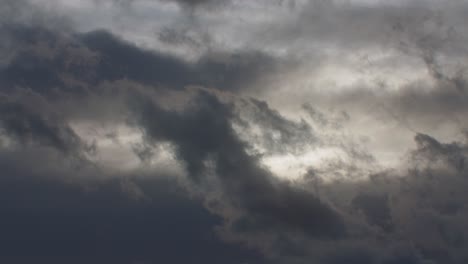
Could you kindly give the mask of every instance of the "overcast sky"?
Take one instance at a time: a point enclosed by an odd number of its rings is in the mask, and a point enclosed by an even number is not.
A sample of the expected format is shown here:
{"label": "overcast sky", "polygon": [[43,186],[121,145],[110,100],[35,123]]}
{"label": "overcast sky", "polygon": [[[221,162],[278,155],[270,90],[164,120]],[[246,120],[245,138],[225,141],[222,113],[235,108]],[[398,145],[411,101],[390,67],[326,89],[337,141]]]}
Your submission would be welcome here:
{"label": "overcast sky", "polygon": [[468,153],[468,2],[463,0],[395,0],[71,0],[1,0],[0,11],[0,259],[2,263],[95,263],[148,264],[154,263],[299,264],[463,264],[468,262],[468,170],[466,160]]}

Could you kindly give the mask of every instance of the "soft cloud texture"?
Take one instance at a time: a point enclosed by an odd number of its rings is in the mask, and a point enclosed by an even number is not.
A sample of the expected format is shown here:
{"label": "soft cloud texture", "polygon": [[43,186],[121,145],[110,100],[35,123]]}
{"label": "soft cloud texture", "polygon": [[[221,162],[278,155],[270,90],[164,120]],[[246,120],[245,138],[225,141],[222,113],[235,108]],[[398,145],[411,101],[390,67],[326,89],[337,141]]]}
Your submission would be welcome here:
{"label": "soft cloud texture", "polygon": [[0,259],[10,263],[106,263],[345,263],[394,264],[401,263],[467,263],[466,248],[467,127],[466,64],[465,1],[419,1],[383,3],[374,1],[77,1],[7,1],[0,9],[0,183],[1,234]]}

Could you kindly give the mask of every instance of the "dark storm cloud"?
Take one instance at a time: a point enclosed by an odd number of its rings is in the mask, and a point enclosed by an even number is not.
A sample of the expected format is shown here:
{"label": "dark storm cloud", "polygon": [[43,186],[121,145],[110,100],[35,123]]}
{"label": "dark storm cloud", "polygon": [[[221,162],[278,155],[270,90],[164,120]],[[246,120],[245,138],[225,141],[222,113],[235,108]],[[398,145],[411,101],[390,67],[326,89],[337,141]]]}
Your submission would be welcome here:
{"label": "dark storm cloud", "polygon": [[[11,263],[97,263],[107,262],[127,264],[164,262],[173,263],[239,263],[248,262],[261,263],[260,257],[253,252],[220,243],[213,231],[212,227],[220,223],[220,219],[212,215],[201,206],[186,195],[173,180],[163,177],[150,179],[126,174],[124,180],[116,179],[101,181],[80,175],[79,184],[65,180],[70,177],[69,173],[82,174],[87,172],[66,169],[64,160],[59,158],[57,163],[51,164],[51,158],[42,153],[39,163],[34,155],[28,155],[26,151],[15,153],[2,151],[0,155],[0,206],[2,214],[0,221],[0,261]],[[122,186],[128,184],[121,181],[131,182],[139,187],[147,196],[146,200],[135,200],[122,191]]]}
{"label": "dark storm cloud", "polygon": [[120,40],[108,33],[101,31],[83,35],[83,41],[88,48],[100,54],[101,60],[98,69],[98,77],[108,80],[113,80],[125,78],[148,84],[165,87],[173,87],[181,89],[185,85],[201,85],[223,90],[236,90],[244,88],[255,82],[260,76],[272,73],[276,70],[280,62],[266,54],[256,51],[227,54],[219,53],[207,54],[194,63],[185,62],[173,56],[155,52],[146,51]]}
{"label": "dark storm cloud", "polygon": [[[184,162],[194,184],[204,187],[205,175],[212,169],[217,176],[222,197],[221,206],[208,208],[213,212],[224,218],[225,228],[230,232],[243,234],[272,232],[277,233],[305,234],[312,237],[333,238],[345,236],[345,227],[338,213],[307,191],[298,189],[288,183],[277,180],[252,157],[246,153],[247,145],[238,138],[231,126],[234,113],[229,105],[220,101],[213,95],[203,92],[182,112],[164,109],[147,97],[139,94],[131,107],[137,117],[136,124],[144,130],[149,143],[138,153],[143,159],[151,154],[152,141],[169,141],[175,145],[178,159]],[[237,55],[212,54],[191,65],[171,56],[143,50],[122,41],[107,32],[100,31],[79,35],[55,35],[53,31],[21,27],[11,29],[17,41],[22,47],[3,71],[3,84],[11,94],[20,90],[20,86],[29,88],[53,108],[62,100],[74,94],[85,98],[90,95],[101,95],[103,100],[113,100],[110,94],[97,89],[102,81],[110,83],[109,87],[118,86],[118,79],[128,79],[139,84],[182,90],[183,86],[194,83],[230,89],[249,79],[255,80],[258,72],[269,66],[270,59],[259,53],[249,53]],[[34,111],[45,108],[35,104],[27,104],[26,111],[19,107],[15,108],[15,120],[11,115],[5,117],[7,130],[23,140],[30,138],[40,145],[51,145],[62,151],[67,151],[76,136],[65,122],[59,126]],[[305,123],[297,124],[286,119],[262,102],[253,100],[252,104],[266,119],[264,123],[283,133],[286,141],[294,139],[297,133],[306,135],[311,132]],[[132,184],[125,183],[119,188],[134,198],[146,200],[147,196]],[[130,87],[127,91],[132,99],[139,90]],[[239,216],[233,216],[226,212],[233,209]],[[212,161],[216,165],[212,168],[206,164]],[[116,93],[123,90],[115,87]]]}
{"label": "dark storm cloud", "polygon": [[69,126],[66,121],[60,119],[60,117],[53,114],[46,108],[51,108],[41,96],[27,93],[20,95],[16,98],[10,98],[4,95],[0,96],[0,128],[1,134],[5,135],[15,140],[22,145],[35,144],[51,147],[64,154],[79,157],[82,153],[91,150]]}
{"label": "dark storm cloud", "polygon": [[[176,3],[183,6],[188,6],[192,7],[208,5],[215,5],[232,1],[233,0],[156,0],[158,1],[167,2],[171,2]],[[114,2],[120,5],[127,5],[139,0],[131,0],[127,1],[123,0],[111,0]]]}
{"label": "dark storm cloud", "polygon": [[[213,227],[221,221],[182,193],[173,182],[133,179],[133,175],[125,175],[128,179],[123,180],[115,179],[102,181],[102,174],[108,174],[95,167],[77,167],[69,163],[69,156],[80,156],[89,151],[88,147],[68,124],[69,120],[57,113],[62,100],[72,102],[70,95],[88,96],[99,92],[94,89],[100,81],[122,78],[127,74],[141,82],[147,81],[149,77],[127,69],[121,74],[118,70],[112,74],[97,71],[98,76],[93,72],[107,66],[99,59],[109,54],[116,56],[120,50],[125,59],[142,63],[147,62],[145,55],[151,56],[148,62],[159,61],[159,70],[173,61],[177,69],[172,77],[186,74],[182,69],[187,66],[173,58],[152,56],[149,52],[139,50],[130,45],[121,43],[108,34],[98,32],[81,37],[60,34],[50,30],[19,25],[8,25],[7,32],[16,45],[15,54],[2,70],[2,94],[0,102],[0,122],[3,136],[13,139],[24,147],[3,146],[0,152],[1,190],[0,206],[3,216],[1,220],[0,260],[11,263],[28,263],[32,261],[40,263],[82,262],[93,263],[109,262],[118,263],[152,263],[156,261],[175,263],[239,263],[250,262],[261,263],[260,257],[254,253],[221,243],[213,232]],[[93,36],[98,43],[108,44],[107,54],[92,52],[90,48],[97,48],[90,43]],[[70,103],[65,110],[78,112],[82,111],[78,103]],[[99,109],[94,109],[96,117],[100,115]],[[134,64],[141,69],[147,65]],[[89,48],[82,43],[89,44]]]}
{"label": "dark storm cloud", "polygon": [[178,47],[188,47],[195,50],[200,49],[210,49],[213,41],[211,36],[206,32],[197,32],[184,28],[165,27],[158,32],[158,40],[165,44],[172,45]]}
{"label": "dark storm cloud", "polygon": [[16,48],[14,55],[1,71],[0,79],[7,90],[15,86],[29,87],[37,91],[48,95],[63,91],[75,94],[90,93],[91,86],[96,85],[103,81],[113,81],[123,79],[127,79],[161,88],[181,89],[187,85],[202,85],[223,90],[237,90],[247,88],[264,75],[272,74],[279,69],[280,62],[270,56],[260,52],[251,51],[229,54],[219,53],[207,54],[194,63],[189,63],[171,55],[141,49],[132,44],[128,43],[105,31],[97,31],[79,35],[61,34],[47,29],[19,25],[5,27],[5,35],[14,41]]}
{"label": "dark storm cloud", "polygon": [[108,32],[102,31],[97,31],[82,35],[82,39],[85,45],[100,55],[100,62],[97,68],[97,78],[104,80],[115,80],[127,78],[133,80],[149,84],[180,88],[184,85],[190,84],[189,81],[192,74],[189,66],[180,60],[171,56],[154,52],[144,51],[133,45],[122,41]]}
{"label": "dark storm cloud", "polygon": [[3,27],[4,38],[9,38],[15,46],[10,61],[1,68],[0,79],[2,87],[7,90],[14,90],[17,86],[31,89],[39,93],[48,97],[59,97],[64,95],[61,93],[68,93],[76,95],[86,93],[88,87],[96,78],[94,71],[97,63],[98,56],[75,40],[70,34],[43,27],[30,26],[19,24],[14,24]]}
{"label": "dark storm cloud", "polygon": [[[214,173],[220,195],[215,205],[207,205],[210,211],[222,217],[225,235],[247,243],[259,236],[269,234],[274,237],[262,242],[281,252],[291,252],[291,245],[297,251],[304,251],[308,246],[298,245],[295,236],[304,236],[309,239],[349,239],[345,223],[347,219],[328,205],[328,199],[319,198],[308,191],[274,178],[272,174],[260,165],[258,159],[247,154],[248,144],[240,140],[230,123],[238,119],[233,106],[221,101],[211,93],[201,92],[182,112],[163,108],[151,99],[151,93],[138,94],[151,87],[137,88],[130,87],[126,91],[131,102],[131,109],[137,119],[133,122],[145,132],[147,143],[140,153],[144,160],[150,153],[153,142],[168,141],[174,144],[178,160],[184,163],[194,186],[202,189],[211,180],[208,175]],[[170,86],[177,79],[173,76],[151,77],[152,71],[144,72],[121,68],[128,64],[140,68],[141,61],[154,70],[159,68],[163,73],[189,75],[192,68],[169,56],[158,56],[125,43],[104,32],[95,32],[79,36],[85,48],[72,50],[93,54],[90,58],[100,58],[87,65],[91,69],[98,69],[96,77],[79,77],[86,87],[93,87],[102,80],[110,81],[110,87],[115,86],[117,91],[118,82],[111,82],[126,77],[136,83],[151,84],[161,82],[161,86]],[[34,107],[45,108],[33,103],[6,109],[15,109],[15,119],[4,110],[7,130],[24,140],[29,138],[39,144],[53,146],[61,151],[72,149],[75,136],[65,123],[50,123],[50,119],[35,113]],[[250,118],[242,122],[255,122],[268,130],[275,130],[281,134],[281,142],[291,143],[314,139],[311,129],[306,123],[289,121],[263,101],[252,99],[247,101],[252,110]],[[391,233],[389,219],[399,218],[389,214],[389,201],[375,196],[360,194],[354,200],[354,205],[365,214],[368,226],[377,226]],[[446,146],[427,136],[419,135],[416,139],[420,146],[418,153],[422,154],[424,148],[432,155],[443,155],[460,152],[459,148]],[[362,249],[362,254],[343,248],[342,255],[323,257],[331,263],[339,263],[344,259],[375,262],[377,258],[371,247]],[[131,182],[118,183],[118,191],[127,193],[140,202],[146,200],[147,192],[143,195]],[[18,90],[13,84],[27,86],[39,93],[50,94],[48,82],[39,87],[40,81],[26,84],[17,81],[7,81],[12,92]],[[69,82],[57,82],[59,96],[70,87]],[[65,53],[56,60],[62,63],[78,53]],[[59,69],[65,64],[52,65],[50,72],[60,75]],[[437,250],[425,245],[425,254],[432,257]],[[447,208],[452,205],[434,201],[434,208]],[[35,66],[40,65],[33,60],[31,73],[37,74]],[[419,188],[418,195],[424,196],[425,188]],[[100,92],[87,89],[87,93]],[[174,86],[183,86],[183,81]],[[23,72],[17,76],[28,76]],[[277,243],[281,239],[289,242]],[[456,158],[459,165],[461,159]],[[124,222],[124,226],[132,222]]]}
{"label": "dark storm cloud", "polygon": [[338,248],[337,253],[328,255],[322,259],[322,263],[337,264],[342,264],[349,263],[356,264],[360,263],[365,264],[371,264],[375,263],[375,257],[369,249],[367,248],[356,246],[348,247]]}
{"label": "dark storm cloud", "polygon": [[233,0],[161,0],[159,1],[166,2],[171,2],[176,3],[182,7],[184,8],[188,8],[192,10],[196,8],[209,8],[207,9],[219,7],[230,3]]}
{"label": "dark storm cloud", "polygon": [[[422,134],[416,134],[414,138],[416,145],[408,154],[406,162],[408,167],[402,171],[391,170],[372,175],[369,180],[353,183],[344,181],[320,184],[320,197],[331,202],[337,209],[352,212],[348,217],[348,221],[360,215],[355,212],[361,212],[364,220],[371,228],[371,233],[366,235],[364,240],[352,240],[342,244],[342,249],[325,255],[326,263],[340,263],[345,260],[372,263],[464,263],[468,257],[464,251],[467,236],[464,218],[467,214],[466,207],[467,198],[463,191],[468,184],[466,171],[459,166],[461,160],[466,159],[466,141],[444,143],[428,135]],[[362,246],[355,247],[357,241],[366,241]],[[349,211],[349,205],[357,209]],[[340,203],[340,199],[344,199],[344,203]],[[382,245],[381,238],[386,241]]]}
{"label": "dark storm cloud", "polygon": [[[394,200],[391,205],[393,217],[399,225],[407,230],[405,235],[410,237],[417,247],[421,255],[437,263],[463,263],[467,257],[462,249],[466,242],[465,224],[460,220],[466,216],[466,196],[462,194],[462,190],[468,183],[466,177],[466,171],[460,167],[460,162],[466,158],[466,143],[462,142],[441,143],[434,138],[427,135],[418,134],[414,137],[417,144],[416,148],[412,153],[413,157],[418,156],[416,160],[410,158],[411,168],[405,178],[402,178],[401,186],[397,189],[393,190]],[[410,219],[405,219],[408,204],[414,212],[409,215]],[[434,226],[440,226],[434,230]],[[427,225],[419,227],[417,225]]]}
{"label": "dark storm cloud", "polygon": [[[40,7],[27,0],[5,0],[0,7],[0,68],[3,68],[12,58],[20,47],[26,43],[19,44],[17,39],[18,35],[13,33],[12,29],[18,26],[25,27],[23,26],[41,27],[48,28],[55,31],[68,30],[70,29],[70,21],[56,14],[52,14],[44,10]],[[22,33],[18,32],[18,34],[22,34],[27,33],[23,31]]]}
{"label": "dark storm cloud", "polygon": [[385,195],[361,194],[357,196],[352,200],[353,207],[354,206],[360,210],[362,210],[366,218],[370,225],[374,225],[378,226],[384,230],[388,232],[393,229],[391,214],[388,203],[388,197]]}
{"label": "dark storm cloud", "polygon": [[456,142],[451,143],[447,144],[442,144],[432,137],[428,135],[424,134],[417,134],[415,138],[417,145],[417,150],[413,152],[414,157],[416,161],[421,158],[432,163],[439,161],[448,164],[453,168],[460,172],[466,172],[466,166],[465,161],[468,150],[466,146]]}
{"label": "dark storm cloud", "polygon": [[209,161],[213,162],[215,168],[211,168],[217,176],[220,183],[220,187],[226,196],[228,206],[240,211],[244,216],[237,220],[233,228],[240,231],[249,232],[262,232],[278,230],[297,232],[302,232],[313,237],[339,237],[345,235],[345,228],[339,215],[313,195],[304,190],[296,189],[288,184],[274,179],[267,170],[259,166],[258,161],[246,153],[246,144],[239,140],[230,124],[230,120],[233,114],[229,106],[222,103],[212,95],[202,91],[196,98],[194,102],[183,112],[165,111],[152,102],[140,97],[134,105],[139,124],[144,130],[148,140],[167,140],[175,144],[178,157],[185,163],[188,173],[195,182],[202,183],[210,172]]}
{"label": "dark storm cloud", "polygon": [[[256,99],[240,99],[233,94],[284,67],[283,61],[262,52],[244,50],[235,52],[207,53],[193,63],[162,52],[145,50],[108,32],[67,33],[17,22],[2,26],[1,34],[13,52],[2,60],[0,110],[1,143],[0,154],[0,232],[0,261],[25,263],[36,261],[58,262],[175,263],[261,263],[255,253],[224,244],[215,236],[213,228],[226,240],[238,242],[266,253],[272,263],[325,263],[410,264],[467,263],[467,193],[468,183],[466,169],[467,144],[463,141],[443,141],[428,133],[416,133],[414,145],[400,168],[381,170],[354,181],[353,174],[367,175],[369,171],[361,168],[357,160],[373,165],[372,155],[353,144],[345,144],[339,133],[351,119],[347,111],[330,117],[318,106],[306,103],[303,108],[313,122],[289,120],[267,102]],[[330,102],[335,105],[360,107],[367,110],[369,105],[383,105],[394,114],[434,125],[458,115],[461,119],[466,113],[465,82],[462,73],[447,73],[437,55],[440,50],[461,55],[459,48],[449,52],[443,48],[458,46],[446,44],[450,23],[437,24],[437,12],[419,8],[419,2],[408,10],[390,6],[368,8],[348,6],[341,9],[324,2],[307,5],[297,22],[285,25],[286,29],[296,29],[286,34],[283,27],[261,36],[267,41],[279,37],[281,42],[308,33],[323,33],[324,40],[348,48],[386,42],[385,34],[402,41],[421,58],[436,86],[426,90],[424,81],[412,83],[397,91],[379,94],[361,88],[334,94]],[[183,164],[188,176],[181,184],[159,179],[160,167],[148,172],[152,177],[137,177],[137,172],[115,173],[94,167],[75,167],[69,156],[84,156],[92,150],[71,126],[73,118],[92,111],[93,117],[83,118],[97,128],[106,117],[107,107],[116,101],[110,111],[143,132],[144,142],[132,145],[132,149],[142,161],[149,163],[159,143],[170,143],[174,150],[174,158]],[[300,152],[301,145],[337,146],[352,158],[348,160],[327,161],[309,169],[309,174],[296,182],[277,179],[261,162],[261,157],[250,153],[252,145],[264,141],[268,154],[284,154]],[[256,140],[245,142],[233,125],[240,125],[243,130],[258,125],[262,131]],[[213,7],[219,5],[213,1],[175,1],[186,8]],[[201,41],[170,34],[165,36],[168,42],[204,45]],[[164,97],[168,89],[187,100],[172,104]],[[379,125],[388,121],[372,111],[362,116],[371,118]],[[427,34],[417,26],[420,22],[437,29]],[[22,147],[3,144],[4,137],[15,140]],[[15,3],[9,0],[7,12],[19,12]],[[377,135],[382,141],[399,135]],[[187,84],[210,87],[186,89]],[[343,175],[338,181],[329,175]],[[88,104],[92,100],[98,100],[97,106]],[[407,127],[415,131],[412,122]],[[119,104],[123,97],[127,104]]]}

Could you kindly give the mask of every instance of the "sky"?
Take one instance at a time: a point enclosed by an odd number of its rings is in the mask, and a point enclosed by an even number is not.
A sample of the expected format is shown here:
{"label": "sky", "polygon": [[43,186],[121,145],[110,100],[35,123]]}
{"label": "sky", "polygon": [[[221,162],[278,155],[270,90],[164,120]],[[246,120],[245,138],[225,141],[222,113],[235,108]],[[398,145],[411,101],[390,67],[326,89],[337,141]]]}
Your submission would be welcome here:
{"label": "sky", "polygon": [[1,0],[0,13],[0,262],[16,264],[42,263],[193,264],[461,264],[468,263],[468,168],[465,161],[468,156],[468,28],[468,1],[461,0],[109,0]]}

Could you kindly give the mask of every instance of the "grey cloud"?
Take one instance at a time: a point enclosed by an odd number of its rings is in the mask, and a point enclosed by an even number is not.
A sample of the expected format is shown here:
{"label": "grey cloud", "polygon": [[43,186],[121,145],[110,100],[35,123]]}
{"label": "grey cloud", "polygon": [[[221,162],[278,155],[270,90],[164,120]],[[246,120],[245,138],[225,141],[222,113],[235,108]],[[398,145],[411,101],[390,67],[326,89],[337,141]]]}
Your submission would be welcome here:
{"label": "grey cloud", "polygon": [[[348,140],[345,127],[356,119],[368,118],[378,126],[386,124],[389,117],[374,109],[390,110],[392,118],[396,116],[406,119],[411,134],[422,126],[440,124],[455,116],[461,117],[456,125],[467,126],[462,118],[466,114],[465,83],[462,73],[453,74],[445,69],[437,53],[462,54],[458,40],[452,43],[451,26],[463,36],[458,14],[453,20],[448,15],[455,11],[451,9],[440,15],[417,2],[406,11],[400,6],[335,6],[329,3],[309,4],[300,12],[299,23],[286,24],[260,37],[265,41],[283,41],[289,36],[296,40],[304,35],[322,33],[324,43],[336,43],[347,49],[375,44],[385,46],[387,39],[408,54],[420,55],[436,85],[427,90],[423,81],[409,84],[399,90],[382,93],[356,88],[330,95],[319,95],[303,107],[307,115],[300,122],[289,119],[267,101],[239,97],[240,93],[263,77],[288,68],[282,59],[260,52],[249,50],[205,54],[193,63],[162,52],[144,50],[108,32],[71,33],[14,24],[2,28],[2,36],[13,44],[13,55],[2,61],[1,75],[0,122],[3,134],[24,145],[0,148],[0,206],[4,212],[1,222],[0,254],[5,261],[30,262],[33,258],[45,261],[115,261],[123,263],[163,261],[173,263],[263,262],[256,253],[219,242],[212,227],[228,242],[236,242],[263,252],[272,263],[361,263],[384,264],[409,263],[466,263],[467,225],[466,190],[468,186],[466,168],[467,142],[446,140],[425,131],[415,134],[415,144],[398,168],[372,171],[373,157],[358,141]],[[69,166],[70,157],[89,154],[89,147],[69,125],[78,116],[98,127],[107,116],[107,110],[143,132],[145,142],[133,145],[133,151],[143,161],[151,160],[156,144],[170,143],[188,175],[181,183],[165,182],[159,178],[160,167],[148,173],[152,177],[138,177],[138,170],[107,177],[110,172],[92,167]],[[298,153],[302,145],[335,147],[346,152],[350,158],[325,161],[297,181],[280,180],[261,163],[261,157],[249,153],[252,145],[263,141],[269,154]],[[245,130],[258,125],[262,131],[254,140],[237,135],[235,124]],[[178,1],[181,5],[192,8],[211,6],[212,1]],[[325,104],[346,110],[345,114],[328,115]],[[400,137],[387,132],[376,136],[380,142]],[[194,43],[176,32],[172,43]],[[176,104],[166,98],[168,91],[174,92]],[[77,186],[93,182],[86,193]],[[183,88],[189,85],[207,86],[211,88]],[[91,100],[99,101],[92,107],[88,104]],[[417,23],[422,23],[428,27],[422,30]],[[20,258],[26,251],[31,258]],[[292,34],[283,32],[292,27]],[[194,45],[206,45],[196,40]],[[333,175],[343,176],[336,180]]]}
{"label": "grey cloud", "polygon": [[419,52],[422,46],[435,49],[448,54],[463,54],[462,39],[466,38],[467,34],[463,27],[463,12],[467,7],[464,1],[455,1],[449,5],[433,2],[424,2],[420,1],[388,3],[374,3],[364,4],[327,1],[307,1],[300,6],[298,14],[291,19],[277,19],[274,24],[260,26],[262,38],[257,40],[263,43],[286,45],[294,42],[298,48],[304,49],[304,41],[310,40],[327,45],[332,45],[345,50],[359,49],[372,47],[404,49],[410,52]]}
{"label": "grey cloud", "polygon": [[169,2],[173,2],[178,4],[184,8],[188,8],[192,10],[196,8],[213,8],[221,6],[226,4],[232,2],[232,0],[163,0],[161,1]]}
{"label": "grey cloud", "polygon": [[[467,98],[465,94],[466,85],[461,77],[457,79],[439,81],[433,83],[423,80],[418,80],[404,84],[399,89],[377,90],[382,88],[374,87],[370,85],[354,85],[349,89],[336,94],[329,94],[317,92],[311,92],[310,97],[311,104],[316,108],[320,108],[325,109],[331,105],[340,107],[340,109],[345,109],[349,116],[361,118],[367,115],[377,122],[385,120],[397,125],[403,130],[412,133],[433,131],[442,126],[450,126],[457,130],[462,130],[468,125],[463,117],[467,111]],[[329,117],[321,121],[317,119],[321,118],[318,113],[314,113],[315,122],[319,124],[325,120],[329,120],[330,125],[333,125],[334,117]],[[347,128],[352,123],[344,120],[337,123]],[[387,128],[391,131],[391,127]]]}
{"label": "grey cloud", "polygon": [[19,143],[24,145],[33,144],[37,144],[51,147],[64,154],[70,156],[81,157],[83,153],[91,150],[69,126],[66,121],[60,119],[60,117],[47,112],[47,108],[50,108],[46,101],[38,95],[30,94],[26,94],[20,95],[17,99],[4,96],[0,98],[0,127],[3,134],[15,140]]}
{"label": "grey cloud", "polygon": [[18,24],[5,26],[5,37],[9,38],[13,41],[15,48],[11,60],[1,69],[0,76],[0,80],[4,89],[13,90],[18,86],[28,88],[47,97],[61,97],[65,93],[73,94],[77,95],[86,93],[89,85],[96,78],[94,72],[95,66],[98,61],[98,56],[82,45],[69,34],[59,31],[39,26],[39,27]]}
{"label": "grey cloud", "polygon": [[214,165],[213,169],[219,180],[221,189],[226,196],[228,206],[240,211],[243,215],[234,226],[235,230],[254,232],[257,230],[261,232],[277,230],[282,230],[291,232],[304,232],[313,237],[339,237],[345,235],[345,229],[339,215],[313,195],[305,191],[291,187],[287,183],[275,180],[270,173],[258,165],[257,161],[246,153],[246,145],[238,139],[230,125],[230,120],[233,114],[229,106],[223,104],[214,96],[204,92],[198,95],[190,107],[183,112],[165,111],[150,101],[139,98],[134,107],[139,121],[137,122],[144,130],[149,140],[168,140],[176,145],[179,158],[184,161],[189,174],[195,182],[203,182],[205,174],[210,172],[207,162],[212,161]]}
{"label": "grey cloud", "polygon": [[8,90],[17,85],[31,88],[48,95],[64,91],[75,95],[90,93],[91,86],[99,84],[100,82],[127,79],[162,88],[181,89],[187,85],[203,85],[222,90],[238,90],[247,88],[265,75],[274,74],[282,63],[269,55],[256,51],[227,54],[219,53],[207,54],[194,63],[186,62],[174,56],[141,49],[116,37],[106,31],[97,31],[79,35],[61,34],[42,28],[18,26],[11,26],[7,32],[15,41],[17,48],[11,60],[1,71],[0,80]]}
{"label": "grey cloud", "polygon": [[[215,0],[158,0],[156,1],[167,2],[172,2],[180,5],[184,7],[195,7],[202,6],[217,5],[224,2],[229,2],[232,0],[223,0],[219,1]],[[132,0],[128,1],[120,0],[111,0],[117,4],[125,7],[132,4],[133,2],[137,2],[139,0]]]}
{"label": "grey cloud", "polygon": [[191,49],[198,50],[204,49],[202,50],[210,49],[213,41],[210,35],[206,32],[199,32],[191,30],[187,28],[165,27],[158,32],[158,40],[165,44],[177,46],[182,47],[187,47]]}
{"label": "grey cloud", "polygon": [[391,213],[389,207],[388,201],[388,197],[385,195],[360,194],[353,199],[352,204],[364,213],[366,218],[370,225],[374,225],[378,226],[387,232],[392,231],[393,225],[391,217]]}
{"label": "grey cloud", "polygon": [[[41,6],[29,0],[5,0],[0,8],[1,19],[0,20],[0,26],[2,27],[6,25],[16,24],[31,25],[36,25],[48,26],[56,29],[69,27],[70,25],[69,21],[60,15],[49,12]],[[60,22],[59,25],[55,23]]]}
{"label": "grey cloud", "polygon": [[[301,153],[307,147],[311,145],[317,145],[319,140],[312,128],[305,120],[296,121],[290,120],[282,115],[277,111],[271,108],[267,102],[258,100],[253,98],[246,100],[239,100],[237,107],[239,114],[239,120],[235,123],[240,126],[247,137],[254,137],[249,141],[254,141],[262,147],[267,152],[262,154]],[[260,127],[260,133],[253,132]]]}
{"label": "grey cloud", "polygon": [[148,161],[153,157],[154,153],[154,152],[151,145],[145,144],[135,144],[132,148],[134,152],[142,162],[144,162]]}
{"label": "grey cloud", "polygon": [[[407,169],[400,171],[392,170],[371,176],[369,180],[358,183],[334,182],[328,184],[320,183],[320,197],[328,201],[340,210],[351,212],[348,216],[347,222],[356,217],[354,210],[349,211],[349,206],[357,208],[365,215],[363,219],[370,226],[379,226],[385,233],[379,232],[367,234],[365,241],[374,241],[363,247],[365,255],[359,254],[356,258],[374,263],[430,263],[463,263],[467,256],[463,251],[466,241],[465,225],[462,220],[466,215],[466,197],[462,193],[468,182],[466,178],[466,172],[458,167],[458,160],[466,158],[466,142],[459,142],[443,143],[428,135],[416,134],[414,138],[416,145],[407,157]],[[338,251],[339,258],[332,256],[331,261],[339,261],[342,251]],[[345,200],[350,199],[352,203],[342,202],[337,197]],[[352,259],[352,256],[344,255],[343,259]],[[379,239],[385,239],[385,243],[380,245]],[[406,244],[412,247],[402,246]]]}
{"label": "grey cloud", "polygon": [[360,247],[359,246],[355,247],[351,247],[347,247],[341,248],[336,252],[338,253],[328,255],[322,259],[322,263],[336,264],[340,264],[351,263],[355,264],[359,263],[366,264],[370,264],[375,263],[375,257],[373,253],[369,249]]}
{"label": "grey cloud", "polygon": [[330,116],[317,109],[314,107],[309,103],[306,103],[302,105],[302,107],[308,114],[316,125],[320,127],[327,127],[329,126],[334,129],[341,129],[344,123],[345,123],[350,120],[350,118],[349,114],[344,111],[344,110],[339,113],[332,116]]}
{"label": "grey cloud", "polygon": [[[0,206],[3,216],[0,222],[0,228],[2,235],[0,239],[0,261],[12,263],[96,263],[108,262],[125,264],[138,263],[152,263],[160,261],[175,263],[240,263],[245,262],[262,263],[261,257],[254,252],[219,242],[211,227],[221,221],[187,196],[173,180],[165,177],[147,178],[136,175],[125,175],[123,181],[117,178],[102,180],[87,176],[85,171],[79,171],[66,168],[64,159],[58,158],[57,163],[52,163],[52,158],[44,153],[36,153],[26,154],[31,150],[23,150],[16,154],[2,150],[0,154]],[[79,175],[74,181],[69,181],[72,173]],[[136,199],[142,191],[147,199]]]}
{"label": "grey cloud", "polygon": [[465,172],[465,161],[468,150],[465,145],[460,144],[455,142],[448,144],[443,144],[439,142],[435,139],[428,135],[422,134],[417,134],[415,138],[418,147],[413,153],[415,160],[417,161],[421,158],[430,162],[434,163],[441,159],[443,163],[447,163],[461,173]]}

